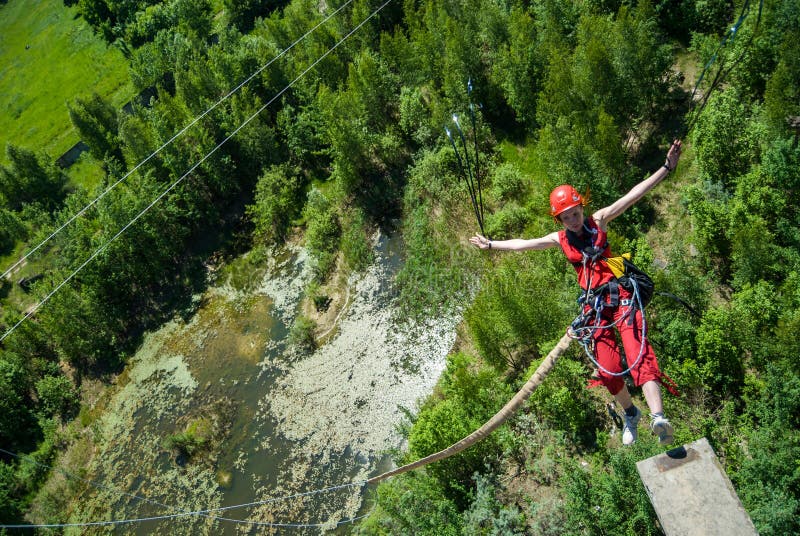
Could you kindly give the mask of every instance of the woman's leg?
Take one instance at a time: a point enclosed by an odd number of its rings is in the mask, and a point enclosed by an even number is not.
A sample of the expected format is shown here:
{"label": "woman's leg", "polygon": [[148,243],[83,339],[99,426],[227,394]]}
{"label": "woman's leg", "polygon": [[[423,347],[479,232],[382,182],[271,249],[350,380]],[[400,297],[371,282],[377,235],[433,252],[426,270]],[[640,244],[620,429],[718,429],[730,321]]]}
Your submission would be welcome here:
{"label": "woman's leg", "polygon": [[[621,376],[609,375],[601,369],[599,373],[600,379],[624,410],[624,424],[622,432],[622,445],[630,445],[636,442],[638,434],[637,429],[641,414],[640,410],[634,405],[630,394]],[[595,335],[595,357],[600,365],[611,372],[619,373],[623,370],[620,361],[621,357],[613,330],[605,329]]]}
{"label": "woman's leg", "polygon": [[598,369],[598,375],[601,382],[614,397],[621,396],[623,400],[619,400],[624,409],[631,405],[630,397],[622,377],[613,375],[606,373],[603,368],[613,373],[618,373],[622,371],[621,358],[615,335],[612,329],[603,329],[595,332],[594,337],[594,354],[595,358],[602,368]]}
{"label": "woman's leg", "polygon": [[622,389],[614,395],[616,401],[620,404],[622,408],[627,410],[629,408],[633,405],[633,402],[630,394],[627,388],[627,386],[623,385]]}
{"label": "woman's leg", "polygon": [[642,338],[642,323],[641,312],[637,312],[631,325],[626,318],[618,326],[627,358],[632,366],[636,362],[631,371],[631,375],[636,385],[641,385],[644,396],[650,410],[651,419],[650,428],[658,436],[660,444],[670,444],[673,440],[673,428],[668,419],[664,416],[660,385],[661,374],[653,348],[647,340]]}
{"label": "woman's leg", "polygon": [[663,414],[663,408],[660,385],[656,380],[650,380],[642,385],[642,390],[651,414]]}
{"label": "woman's leg", "polygon": [[[629,324],[630,318],[622,318],[617,326],[625,351],[628,366],[632,367],[630,373],[635,385],[641,386],[645,399],[652,414],[663,413],[663,407],[659,379],[661,375],[656,357],[653,349],[646,337],[642,341],[642,324],[641,311],[637,310],[633,322]],[[615,320],[620,318],[616,314]]]}

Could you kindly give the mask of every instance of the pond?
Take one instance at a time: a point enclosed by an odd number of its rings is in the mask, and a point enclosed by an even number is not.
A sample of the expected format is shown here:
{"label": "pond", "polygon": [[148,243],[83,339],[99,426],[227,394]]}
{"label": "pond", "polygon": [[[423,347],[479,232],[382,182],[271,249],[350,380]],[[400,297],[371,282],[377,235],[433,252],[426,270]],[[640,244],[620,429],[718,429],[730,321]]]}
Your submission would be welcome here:
{"label": "pond", "polygon": [[[336,532],[348,532],[350,519],[366,513],[365,489],[355,484],[389,467],[388,450],[402,446],[396,427],[403,419],[402,408],[414,409],[417,401],[431,392],[445,364],[445,357],[454,343],[458,313],[421,323],[398,321],[393,278],[402,263],[399,239],[384,235],[375,236],[375,262],[365,272],[351,276],[346,284],[347,300],[339,300],[337,321],[325,345],[306,355],[290,349],[287,338],[312,272],[303,249],[275,252],[261,267],[237,271],[198,297],[198,306],[190,320],[177,319],[148,335],[127,368],[122,385],[94,427],[96,451],[86,476],[104,486],[83,499],[69,521],[151,517],[203,510],[204,514],[120,526],[114,534],[259,534],[281,532],[288,524],[296,534],[316,534],[340,527]],[[189,430],[211,430],[207,451],[186,461],[164,445],[168,437]],[[319,493],[313,491],[336,486],[346,487]]]}

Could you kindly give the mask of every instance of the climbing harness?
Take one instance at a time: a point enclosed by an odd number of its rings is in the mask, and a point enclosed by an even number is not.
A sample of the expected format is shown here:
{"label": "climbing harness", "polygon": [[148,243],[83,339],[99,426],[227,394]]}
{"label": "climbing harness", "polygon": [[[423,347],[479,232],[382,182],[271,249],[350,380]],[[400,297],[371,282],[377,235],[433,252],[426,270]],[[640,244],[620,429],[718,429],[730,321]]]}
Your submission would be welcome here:
{"label": "climbing harness", "polygon": [[[708,89],[700,100],[699,106],[689,111],[691,117],[685,128],[684,136],[693,128],[706,105],[712,92],[721,84],[739,62],[743,59],[744,55],[752,43],[760,24],[764,1],[760,0],[755,25],[748,41],[743,48],[741,53],[726,69],[722,61]],[[727,44],[732,42],[738,33],[740,28],[750,12],[750,0],[745,0],[737,20],[732,27],[727,30],[720,43],[705,65],[692,91],[690,99],[690,106],[693,106],[695,96],[708,71],[715,62],[721,51]]]}
{"label": "climbing harness", "polygon": [[482,196],[482,190],[481,175],[479,171],[479,157],[475,111],[475,106],[470,99],[473,88],[471,78],[467,84],[467,91],[469,102],[469,110],[472,128],[474,156],[470,159],[470,151],[457,114],[452,113],[452,120],[461,142],[461,147],[463,151],[463,158],[452,132],[447,126],[443,127],[455,153],[460,173],[467,186],[476,219],[482,235],[488,238],[484,229],[484,208]]}
{"label": "climbing harness", "polygon": [[[579,237],[567,229],[565,235],[570,245],[581,252],[582,259],[580,272],[585,280],[581,282],[582,292],[578,299],[581,311],[568,328],[568,335],[580,343],[591,363],[608,376],[619,377],[626,375],[639,364],[646,348],[647,325],[644,310],[652,295],[654,286],[652,280],[624,256],[611,258],[605,255],[608,251],[607,234],[597,227],[590,226],[588,217],[582,225],[589,243],[578,243]],[[602,366],[595,357],[595,333],[612,328],[627,320],[629,325],[633,324],[637,308],[641,313],[640,349],[638,355],[632,364],[622,372],[613,372]],[[595,263],[607,263],[614,277],[603,283],[594,285]],[[615,320],[604,322],[603,313],[605,308],[625,307],[624,312]],[[620,299],[620,286],[630,293],[630,298]]]}
{"label": "climbing harness", "polygon": [[[622,377],[638,366],[644,355],[647,347],[647,325],[645,309],[654,295],[654,284],[651,278],[630,261],[630,253],[615,257],[610,257],[606,233],[596,227],[590,226],[588,217],[584,222],[585,237],[589,238],[588,243],[578,243],[578,236],[566,229],[565,235],[570,245],[581,253],[581,261],[572,263],[581,267],[580,273],[585,279],[581,282],[582,292],[578,299],[581,311],[567,330],[567,335],[580,343],[590,362],[607,376]],[[620,372],[613,372],[602,366],[595,356],[595,333],[616,327],[626,320],[632,327],[638,310],[641,316],[640,345],[637,357],[628,368]],[[600,284],[594,285],[592,280],[595,273],[594,266],[600,262],[604,263],[614,275]],[[671,378],[658,370],[658,379],[672,395],[681,396],[677,386]],[[606,308],[626,307],[616,320],[604,323],[603,314]],[[620,298],[620,286],[630,294],[629,298]],[[678,298],[691,312],[697,313],[687,304]],[[601,383],[598,379],[590,385]]]}
{"label": "climbing harness", "polygon": [[[617,305],[612,301],[607,303],[603,299],[608,292],[614,300],[611,289],[620,283],[614,282],[607,284],[607,288],[598,287],[594,292],[588,290],[578,301],[584,309],[575,319],[568,330],[568,335],[580,343],[592,364],[607,375],[617,377],[626,375],[639,364],[646,348],[647,325],[639,286],[635,279],[631,279],[632,289],[631,298],[619,300],[617,295]],[[594,332],[613,328],[625,320],[632,324],[635,316],[636,309],[641,310],[641,319],[640,348],[636,359],[628,368],[620,372],[613,372],[602,366],[594,356]],[[611,307],[618,306],[627,307],[623,314],[616,320],[604,324],[602,314],[606,306]]]}

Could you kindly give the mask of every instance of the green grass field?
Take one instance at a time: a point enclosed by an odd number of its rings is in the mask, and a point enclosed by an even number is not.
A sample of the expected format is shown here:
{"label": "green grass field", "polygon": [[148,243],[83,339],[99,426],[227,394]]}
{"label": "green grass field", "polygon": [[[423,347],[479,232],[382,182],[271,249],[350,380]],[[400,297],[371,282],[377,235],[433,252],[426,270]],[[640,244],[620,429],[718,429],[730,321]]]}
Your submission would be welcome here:
{"label": "green grass field", "polygon": [[76,8],[66,8],[61,0],[9,0],[7,4],[0,6],[0,153],[0,163],[5,163],[5,145],[10,143],[35,150],[45,150],[54,160],[80,139],[69,119],[67,104],[77,97],[87,96],[94,92],[110,99],[115,106],[120,107],[135,93],[129,78],[127,63],[120,50],[109,46],[95,35],[84,20],[76,17]]}

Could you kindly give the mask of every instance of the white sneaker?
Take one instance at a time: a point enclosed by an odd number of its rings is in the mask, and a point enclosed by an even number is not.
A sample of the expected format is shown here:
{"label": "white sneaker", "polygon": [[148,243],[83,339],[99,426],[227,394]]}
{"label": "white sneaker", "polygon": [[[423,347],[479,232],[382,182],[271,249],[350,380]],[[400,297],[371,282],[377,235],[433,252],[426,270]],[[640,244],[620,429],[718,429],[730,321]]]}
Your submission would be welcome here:
{"label": "white sneaker", "polygon": [[638,426],[641,416],[641,412],[637,407],[635,413],[632,417],[624,413],[624,424],[622,438],[623,445],[630,445],[636,442],[638,435]]}
{"label": "white sneaker", "polygon": [[673,428],[668,419],[661,415],[653,416],[651,415],[652,419],[650,425],[651,430],[658,436],[660,444],[664,445],[672,443],[674,439]]}

